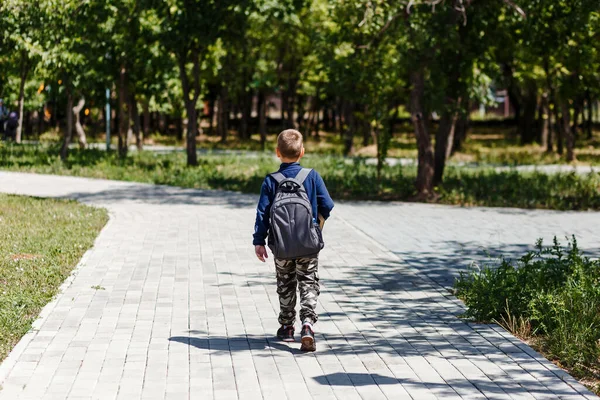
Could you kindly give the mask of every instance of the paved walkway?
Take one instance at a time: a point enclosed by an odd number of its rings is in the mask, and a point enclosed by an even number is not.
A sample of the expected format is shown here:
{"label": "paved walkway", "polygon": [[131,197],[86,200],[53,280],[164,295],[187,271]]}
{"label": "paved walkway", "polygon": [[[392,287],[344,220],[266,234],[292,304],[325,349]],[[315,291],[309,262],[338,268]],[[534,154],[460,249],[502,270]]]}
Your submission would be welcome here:
{"label": "paved walkway", "polygon": [[541,235],[576,233],[591,249],[597,248],[599,213],[560,213],[494,209],[470,209],[425,205],[350,203],[338,205],[325,229],[326,248],[321,257],[322,292],[316,354],[300,354],[297,344],[283,344],[274,339],[278,305],[272,265],[256,262],[250,240],[256,198],[246,195],[97,180],[0,172],[0,191],[40,196],[62,196],[109,208],[111,219],[60,295],[44,309],[32,332],[26,335],[0,367],[0,399],[275,399],[514,399],[597,399],[574,379],[497,326],[469,324],[455,317],[465,309],[460,302],[448,294],[446,274],[461,268],[466,260],[478,259],[478,246],[489,246],[498,250],[520,250]]}

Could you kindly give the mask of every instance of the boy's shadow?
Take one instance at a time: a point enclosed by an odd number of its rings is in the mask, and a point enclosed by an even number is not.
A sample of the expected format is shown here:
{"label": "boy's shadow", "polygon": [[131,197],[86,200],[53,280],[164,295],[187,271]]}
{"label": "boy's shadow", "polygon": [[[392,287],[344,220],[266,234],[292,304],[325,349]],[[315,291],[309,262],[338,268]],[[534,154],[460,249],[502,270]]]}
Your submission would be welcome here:
{"label": "boy's shadow", "polygon": [[[207,338],[187,336],[174,336],[169,338],[168,341],[181,343],[199,349],[215,352],[250,351],[255,350],[269,350],[269,349],[287,352],[294,355],[307,354],[296,347],[292,347],[281,341],[276,337],[244,335],[243,336],[223,337],[215,337]],[[299,342],[292,342],[291,345],[295,344],[299,344]],[[190,331],[191,335],[196,331]]]}

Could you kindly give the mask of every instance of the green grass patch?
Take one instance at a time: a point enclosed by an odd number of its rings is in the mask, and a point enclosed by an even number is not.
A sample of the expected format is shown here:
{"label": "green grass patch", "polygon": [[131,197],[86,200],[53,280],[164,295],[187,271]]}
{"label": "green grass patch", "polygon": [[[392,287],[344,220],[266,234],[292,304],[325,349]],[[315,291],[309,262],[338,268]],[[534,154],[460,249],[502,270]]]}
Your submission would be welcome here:
{"label": "green grass patch", "polygon": [[564,249],[555,238],[552,246],[544,247],[540,239],[535,250],[527,253],[515,263],[505,259],[498,268],[485,267],[462,274],[455,284],[456,295],[465,302],[468,308],[465,317],[482,322],[498,322],[513,333],[528,341],[536,348],[600,394],[600,260],[592,260],[583,256],[574,237]]}
{"label": "green grass patch", "polygon": [[105,210],[82,205],[72,201],[45,199],[0,194],[0,362],[4,359],[17,342],[29,329],[43,306],[47,304],[57,292],[59,287],[71,272],[86,250],[90,248],[99,232],[109,219]]}
{"label": "green grass patch", "polygon": [[[72,150],[66,163],[59,160],[57,147],[11,146],[0,147],[0,168],[9,170],[53,174],[78,176],[171,185],[192,188],[233,190],[248,193],[258,193],[265,175],[276,170],[280,162],[270,153],[245,155],[204,154],[199,157],[199,166],[187,167],[185,153],[158,154],[151,152],[132,153],[123,161],[113,152],[109,153],[99,150]],[[600,209],[600,174],[579,175],[573,173],[552,175],[511,171],[497,172],[489,168],[474,169],[470,168],[448,167],[444,184],[437,189],[439,203],[455,205],[536,208],[567,210]],[[312,154],[304,158],[303,165],[314,168],[322,175],[334,199],[361,200],[410,200],[415,196],[414,185],[417,167],[385,167],[378,179],[375,165],[370,165],[365,158],[348,158]]]}

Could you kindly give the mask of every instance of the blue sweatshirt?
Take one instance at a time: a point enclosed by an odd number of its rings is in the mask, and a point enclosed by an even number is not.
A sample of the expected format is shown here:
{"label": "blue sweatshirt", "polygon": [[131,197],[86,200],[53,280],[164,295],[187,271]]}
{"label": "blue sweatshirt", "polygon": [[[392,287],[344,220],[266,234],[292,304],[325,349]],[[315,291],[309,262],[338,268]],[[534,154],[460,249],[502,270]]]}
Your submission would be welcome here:
{"label": "blue sweatshirt", "polygon": [[[265,245],[268,232],[270,225],[270,209],[276,193],[277,183],[269,174],[262,183],[260,198],[257,208],[257,212],[253,238],[253,245]],[[305,189],[312,206],[312,212],[315,219],[320,213],[326,220],[329,216],[334,206],[334,204],[329,194],[322,178],[315,170],[312,170],[304,182]],[[286,178],[294,178],[302,168],[298,162],[293,163],[282,163],[279,170]]]}

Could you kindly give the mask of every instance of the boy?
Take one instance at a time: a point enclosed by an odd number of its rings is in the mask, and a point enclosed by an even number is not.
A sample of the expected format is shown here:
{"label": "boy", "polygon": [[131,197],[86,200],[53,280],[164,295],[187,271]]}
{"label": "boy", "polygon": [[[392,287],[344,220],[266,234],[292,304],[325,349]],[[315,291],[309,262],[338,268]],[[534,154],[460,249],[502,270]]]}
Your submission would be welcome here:
{"label": "boy", "polygon": [[[317,216],[327,220],[334,206],[322,178],[316,171],[302,168],[298,162],[305,154],[302,135],[297,130],[289,129],[279,133],[276,154],[282,163],[277,173],[268,175],[262,184],[255,225],[253,242],[257,258],[264,263],[268,257],[265,245],[265,238],[269,235],[269,246],[274,251],[277,283],[280,306],[279,322],[281,326],[277,332],[277,337],[283,341],[294,342],[294,326],[296,315],[296,287],[299,286],[301,307],[300,316],[302,322],[301,337],[301,351],[315,351],[314,326],[318,318],[315,309],[319,293],[318,260],[318,252],[323,246],[320,229],[317,225]],[[280,198],[286,198],[281,203],[283,208],[297,201],[298,208],[279,214],[276,221],[270,220],[277,215],[271,209],[275,202],[277,209]],[[308,228],[300,222],[303,209],[312,220],[313,225]],[[321,246],[313,247],[314,251],[303,250],[311,246],[304,243],[314,238]],[[279,230],[278,223],[295,227],[286,232],[284,228],[282,234]],[[310,202],[310,206],[300,207],[305,198]],[[286,254],[303,254],[299,257],[281,257]]]}

